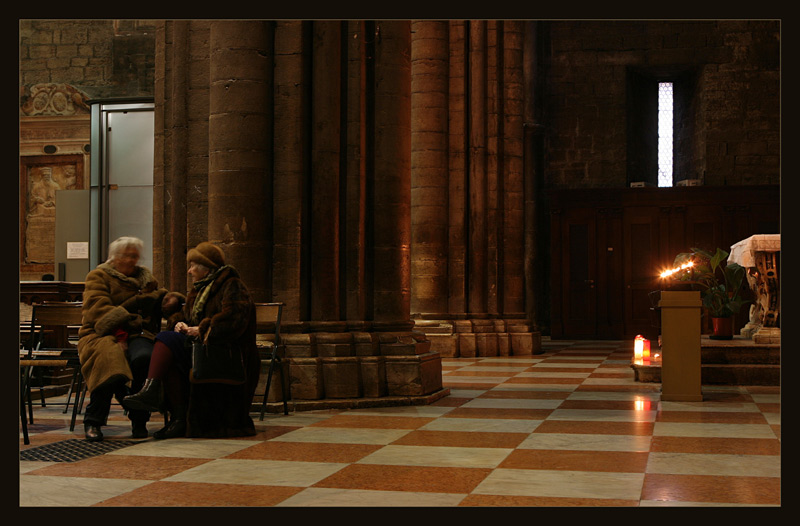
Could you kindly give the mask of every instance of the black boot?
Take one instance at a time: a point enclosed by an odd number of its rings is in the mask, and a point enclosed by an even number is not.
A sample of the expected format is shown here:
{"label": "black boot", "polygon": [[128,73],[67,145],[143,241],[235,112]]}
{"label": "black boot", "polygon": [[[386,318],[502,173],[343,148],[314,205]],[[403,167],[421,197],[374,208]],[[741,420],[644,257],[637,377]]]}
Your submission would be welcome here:
{"label": "black boot", "polygon": [[148,438],[148,433],[146,425],[146,421],[134,420],[132,423],[132,438],[140,439],[141,438]]}
{"label": "black boot", "polygon": [[155,379],[147,378],[142,388],[138,393],[124,397],[121,403],[123,407],[129,410],[161,411],[163,403],[162,383],[160,379]]}
{"label": "black boot", "polygon": [[168,425],[153,434],[153,438],[158,440],[165,439],[184,437],[186,433],[186,421],[185,417],[182,417],[171,420]]}
{"label": "black boot", "polygon": [[90,423],[84,423],[85,435],[86,441],[91,442],[98,442],[103,440],[103,434],[99,425],[95,425]]}

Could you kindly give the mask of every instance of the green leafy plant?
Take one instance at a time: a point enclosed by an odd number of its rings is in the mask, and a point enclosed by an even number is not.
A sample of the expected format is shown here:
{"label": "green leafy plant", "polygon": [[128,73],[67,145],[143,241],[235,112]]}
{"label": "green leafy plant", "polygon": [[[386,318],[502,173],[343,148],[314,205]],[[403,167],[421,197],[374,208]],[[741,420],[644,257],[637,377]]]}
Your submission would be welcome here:
{"label": "green leafy plant", "polygon": [[678,254],[674,261],[675,267],[682,269],[671,274],[669,278],[678,281],[690,283],[697,286],[700,290],[703,306],[707,308],[712,317],[721,318],[730,317],[739,312],[741,308],[749,302],[742,294],[746,273],[745,268],[736,263],[723,264],[727,260],[729,253],[719,248],[713,254],[703,249],[697,248],[690,248],[691,252]]}

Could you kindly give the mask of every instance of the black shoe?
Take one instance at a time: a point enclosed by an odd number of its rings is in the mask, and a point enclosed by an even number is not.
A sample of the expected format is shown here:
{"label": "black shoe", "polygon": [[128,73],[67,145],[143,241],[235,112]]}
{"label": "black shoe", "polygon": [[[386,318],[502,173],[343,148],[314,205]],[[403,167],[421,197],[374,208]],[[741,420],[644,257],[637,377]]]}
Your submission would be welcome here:
{"label": "black shoe", "polygon": [[142,388],[138,393],[124,397],[121,403],[125,409],[132,410],[141,410],[153,412],[161,411],[163,403],[163,396],[161,386],[162,382],[158,379],[153,379],[147,378]]}
{"label": "black shoe", "polygon": [[100,426],[89,424],[84,424],[85,432],[85,437],[86,441],[91,442],[98,442],[103,440],[103,434],[101,430]]}
{"label": "black shoe", "polygon": [[137,439],[146,438],[149,436],[146,425],[146,422],[132,421],[132,433],[131,437]]}
{"label": "black shoe", "polygon": [[177,419],[172,421],[166,426],[153,434],[154,438],[159,440],[164,439],[184,437],[186,433],[186,419]]}

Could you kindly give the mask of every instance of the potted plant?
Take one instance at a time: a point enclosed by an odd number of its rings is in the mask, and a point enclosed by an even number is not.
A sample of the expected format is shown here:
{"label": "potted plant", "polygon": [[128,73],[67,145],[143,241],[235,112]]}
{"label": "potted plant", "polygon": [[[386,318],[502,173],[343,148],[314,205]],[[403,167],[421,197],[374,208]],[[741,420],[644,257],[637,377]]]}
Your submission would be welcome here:
{"label": "potted plant", "polygon": [[714,329],[713,339],[733,339],[733,318],[749,300],[743,297],[743,285],[746,276],[744,267],[736,263],[723,264],[727,260],[729,253],[717,247],[715,254],[699,248],[691,248],[691,252],[678,254],[674,261],[676,268],[682,269],[669,276],[673,279],[691,284],[699,288],[703,305],[707,309],[712,321]]}

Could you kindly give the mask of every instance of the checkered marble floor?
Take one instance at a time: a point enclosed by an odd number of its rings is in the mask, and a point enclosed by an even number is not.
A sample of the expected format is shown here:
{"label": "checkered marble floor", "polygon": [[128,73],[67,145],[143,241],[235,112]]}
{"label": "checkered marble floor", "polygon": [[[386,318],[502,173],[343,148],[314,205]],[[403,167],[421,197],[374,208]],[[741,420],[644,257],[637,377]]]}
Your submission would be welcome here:
{"label": "checkered marble floor", "polygon": [[[124,448],[74,462],[20,461],[19,506],[164,506],[357,506],[361,507],[542,506],[636,507],[673,506],[781,506],[780,388],[752,386],[703,386],[703,402],[661,402],[659,384],[635,382],[631,367],[632,346],[622,341],[546,341],[543,355],[443,359],[443,379],[451,394],[431,405],[349,410],[322,410],[265,416],[265,421],[256,421],[258,436],[234,439],[148,439]],[[72,434],[62,407],[36,408],[35,423],[29,427],[31,444],[20,449],[83,436],[80,422]],[[103,428],[107,440],[130,440],[130,426],[118,406],[114,406],[108,427]],[[151,432],[162,426],[157,417],[148,425]]]}

